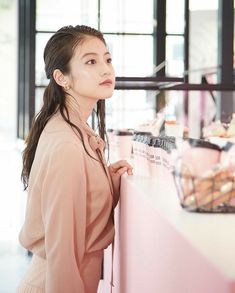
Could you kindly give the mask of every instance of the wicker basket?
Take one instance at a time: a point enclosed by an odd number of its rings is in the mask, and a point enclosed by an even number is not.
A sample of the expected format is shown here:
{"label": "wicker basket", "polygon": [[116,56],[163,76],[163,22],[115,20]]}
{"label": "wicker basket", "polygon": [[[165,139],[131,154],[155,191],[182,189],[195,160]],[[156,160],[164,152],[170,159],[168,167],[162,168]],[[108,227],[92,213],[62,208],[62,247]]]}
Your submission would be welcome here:
{"label": "wicker basket", "polygon": [[234,173],[225,168],[217,166],[208,172],[207,176],[200,177],[196,177],[191,175],[187,167],[181,165],[180,170],[176,168],[173,172],[176,186],[181,205],[186,210],[195,212],[222,213],[235,213],[235,177]]}

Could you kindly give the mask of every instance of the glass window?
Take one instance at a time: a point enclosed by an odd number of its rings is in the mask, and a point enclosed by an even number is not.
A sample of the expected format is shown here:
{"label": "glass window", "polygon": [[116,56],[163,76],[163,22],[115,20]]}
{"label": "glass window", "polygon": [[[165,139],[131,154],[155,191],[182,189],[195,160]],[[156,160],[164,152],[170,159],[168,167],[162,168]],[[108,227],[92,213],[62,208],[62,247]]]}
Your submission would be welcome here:
{"label": "glass window", "polygon": [[43,53],[47,42],[52,35],[51,33],[37,33],[36,36],[36,75],[35,77],[36,81],[35,81],[37,86],[40,85],[46,85],[48,82],[48,80],[45,74],[44,66]]}
{"label": "glass window", "polygon": [[155,92],[151,91],[137,90],[116,90],[111,98],[106,100],[106,124],[107,128],[135,128],[139,125],[149,120],[154,119],[155,115]]}
{"label": "glass window", "polygon": [[195,83],[201,83],[201,79],[203,74],[210,74],[218,72],[218,0],[203,1],[191,0],[190,3],[190,9],[189,13],[190,21],[190,30],[189,34],[190,38],[189,41],[190,45],[189,50],[189,57],[190,71],[189,78],[190,82]]}
{"label": "glass window", "polygon": [[[114,1],[100,0],[100,30],[109,34],[104,34],[109,50],[112,55],[116,76],[152,76],[153,68],[153,0],[149,0],[144,3],[131,0],[121,1]],[[149,119],[153,119],[155,114],[155,99],[151,92],[141,90],[135,91],[125,90],[127,91],[116,90],[112,98],[107,100],[106,107],[106,124],[108,128],[115,128],[134,127]],[[50,0],[49,2],[45,0],[38,0],[37,11],[37,30],[51,31],[56,30],[63,25],[72,24],[74,20],[80,19],[80,23],[84,23],[97,28],[97,16],[99,13],[97,3],[90,9],[90,4],[95,2],[89,1],[75,1],[69,0],[70,5],[65,7],[73,7],[70,15],[66,10],[66,15],[61,1]],[[36,85],[47,85],[48,81],[44,72],[44,66],[43,53],[46,43],[51,36],[51,33],[36,33]],[[35,112],[37,113],[41,109],[44,88],[36,88]],[[129,33],[126,35],[118,35],[119,31]],[[83,10],[83,14],[78,12]],[[115,11],[115,13],[110,13],[110,11]],[[137,35],[132,33],[139,33]]]}
{"label": "glass window", "polygon": [[[45,33],[55,31],[62,26],[70,24],[74,25],[79,24],[85,24],[100,29],[103,33],[109,49],[112,55],[114,68],[117,76],[152,76],[154,67],[154,38],[153,34],[154,30],[154,0],[139,1],[133,0],[102,0],[98,1],[90,0],[66,0],[66,8],[63,0],[37,0],[37,7],[36,28],[39,31],[36,36],[36,85],[47,85],[48,81],[45,75],[44,71],[43,50],[52,33]],[[113,97],[106,102],[106,122],[107,128],[133,128],[146,121],[154,118],[156,110],[156,92],[141,90],[115,90]],[[184,67],[183,63],[184,59],[184,40],[183,36],[166,36],[166,45],[167,75],[174,76],[182,76]],[[184,34],[184,0],[167,0],[167,34]],[[41,109],[44,88],[37,88],[35,106],[36,113]]]}
{"label": "glass window", "polygon": [[167,34],[183,34],[184,32],[184,22],[185,24],[184,17],[184,4],[185,0],[167,0],[167,5],[166,10],[167,8],[166,21],[166,30]]}
{"label": "glass window", "polygon": [[[152,75],[153,69],[153,37],[149,36],[121,36],[105,35],[105,37],[109,50],[112,55],[114,68],[115,68],[116,76],[148,76]],[[36,85],[45,85],[48,81],[45,75],[44,68],[43,52],[46,44],[52,34],[50,33],[38,33],[36,36]],[[143,56],[143,51],[145,53]]]}
{"label": "glass window", "polygon": [[187,120],[185,116],[184,101],[187,93],[184,91],[164,91],[165,103],[165,108],[164,110],[166,115],[169,115],[170,117],[174,117],[177,121],[178,122],[184,125],[187,125]]}
{"label": "glass window", "polygon": [[202,135],[202,127],[210,124],[215,118],[219,108],[215,102],[213,98],[221,94],[219,92],[213,91],[213,93],[208,91],[164,91],[164,96],[166,101],[165,112],[168,115],[175,118],[179,123],[189,128],[189,137],[200,138]]}
{"label": "glass window", "polygon": [[40,110],[42,106],[43,102],[43,96],[45,88],[36,88],[35,95],[35,114],[39,114],[38,113]]}
{"label": "glass window", "polygon": [[37,0],[36,23],[36,29],[39,31],[56,31],[61,27],[67,25],[74,25],[83,24],[91,26],[97,29],[98,9],[98,1],[88,0],[65,0],[67,1],[59,0]]}
{"label": "glass window", "polygon": [[100,27],[101,31],[106,32],[117,32],[140,33],[153,33],[153,0],[140,1],[132,0],[127,0],[123,1],[117,0],[101,0],[100,23]]}
{"label": "glass window", "polygon": [[171,76],[182,77],[184,72],[184,37],[178,36],[167,36],[166,39],[166,72],[167,76]]}
{"label": "glass window", "polygon": [[115,70],[117,76],[145,76],[152,75],[153,69],[153,36],[139,36],[127,35],[123,36],[117,35],[105,35],[106,41],[113,58],[113,63]]}
{"label": "glass window", "polygon": [[189,8],[191,11],[196,10],[218,10],[218,0],[190,0],[189,3]]}

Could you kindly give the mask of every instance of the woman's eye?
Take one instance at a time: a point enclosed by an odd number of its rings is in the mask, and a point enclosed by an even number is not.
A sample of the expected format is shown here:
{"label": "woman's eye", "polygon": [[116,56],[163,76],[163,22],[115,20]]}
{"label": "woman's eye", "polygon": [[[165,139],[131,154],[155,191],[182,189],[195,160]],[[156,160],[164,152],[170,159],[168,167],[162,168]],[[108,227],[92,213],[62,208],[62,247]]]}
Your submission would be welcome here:
{"label": "woman's eye", "polygon": [[107,63],[112,63],[112,58],[108,58],[107,61]]}
{"label": "woman's eye", "polygon": [[90,65],[91,64],[95,64],[96,63],[95,59],[92,59],[88,61],[85,63]]}

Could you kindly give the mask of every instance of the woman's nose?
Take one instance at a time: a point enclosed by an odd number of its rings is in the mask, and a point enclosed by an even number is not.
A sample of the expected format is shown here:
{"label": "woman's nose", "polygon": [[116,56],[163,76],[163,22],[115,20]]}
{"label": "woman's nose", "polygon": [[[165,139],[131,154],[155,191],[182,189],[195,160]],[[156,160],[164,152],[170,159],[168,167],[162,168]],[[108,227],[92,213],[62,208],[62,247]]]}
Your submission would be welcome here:
{"label": "woman's nose", "polygon": [[104,63],[101,68],[101,74],[102,76],[106,75],[110,75],[111,73],[111,69],[109,64],[105,63]]}

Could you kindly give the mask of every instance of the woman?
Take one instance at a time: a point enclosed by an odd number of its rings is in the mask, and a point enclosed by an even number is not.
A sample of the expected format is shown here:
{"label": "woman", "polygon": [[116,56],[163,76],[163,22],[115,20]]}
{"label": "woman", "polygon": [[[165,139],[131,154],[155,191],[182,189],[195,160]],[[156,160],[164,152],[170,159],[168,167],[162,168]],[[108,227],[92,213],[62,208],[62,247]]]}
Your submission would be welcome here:
{"label": "woman", "polygon": [[[26,147],[23,154],[23,165],[22,178],[25,186],[28,190],[28,199],[26,211],[25,222],[20,233],[20,243],[34,254],[31,265],[24,279],[19,287],[17,292],[78,293],[96,293],[100,277],[103,251],[114,239],[113,210],[117,203],[119,198],[120,176],[126,172],[132,175],[132,167],[125,161],[119,161],[107,167],[103,154],[105,126],[104,119],[104,100],[112,95],[115,82],[115,76],[111,61],[111,56],[107,49],[103,35],[95,29],[83,25],[63,27],[52,36],[45,47],[44,56],[46,75],[50,81],[44,93],[42,109],[35,119],[26,142]],[[100,137],[88,126],[87,120],[96,104]]]}

